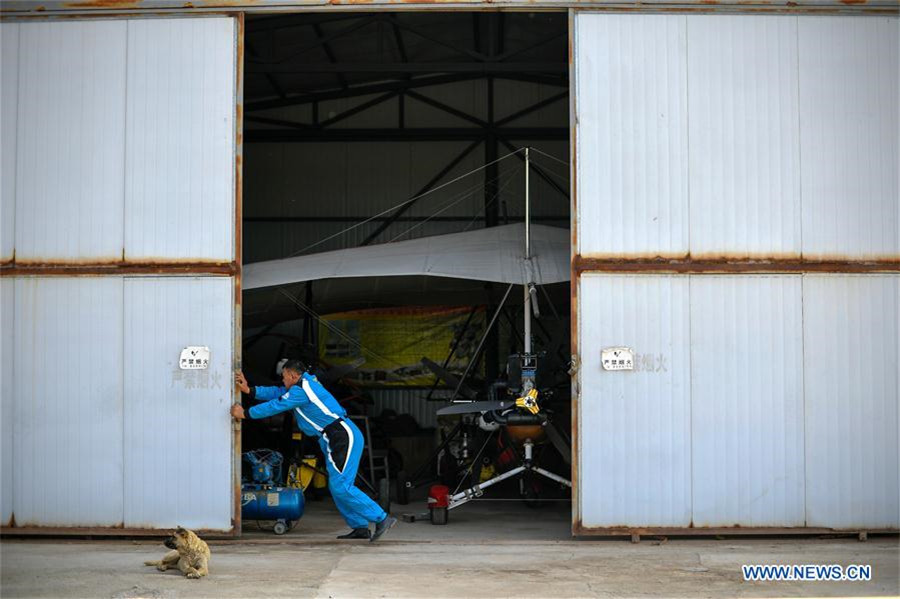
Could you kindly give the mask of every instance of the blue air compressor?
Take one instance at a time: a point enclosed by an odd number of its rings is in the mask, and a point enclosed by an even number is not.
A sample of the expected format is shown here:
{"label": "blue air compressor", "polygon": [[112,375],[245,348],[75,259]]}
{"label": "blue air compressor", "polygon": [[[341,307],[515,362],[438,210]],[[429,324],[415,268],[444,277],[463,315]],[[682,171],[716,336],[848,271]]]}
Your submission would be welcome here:
{"label": "blue air compressor", "polygon": [[249,471],[249,480],[245,476],[242,485],[242,495],[241,512],[243,520],[260,520],[275,521],[273,528],[274,533],[280,535],[292,529],[303,515],[305,504],[302,490],[277,486],[281,478],[283,458],[279,452],[267,449],[259,449],[243,453],[243,460]]}

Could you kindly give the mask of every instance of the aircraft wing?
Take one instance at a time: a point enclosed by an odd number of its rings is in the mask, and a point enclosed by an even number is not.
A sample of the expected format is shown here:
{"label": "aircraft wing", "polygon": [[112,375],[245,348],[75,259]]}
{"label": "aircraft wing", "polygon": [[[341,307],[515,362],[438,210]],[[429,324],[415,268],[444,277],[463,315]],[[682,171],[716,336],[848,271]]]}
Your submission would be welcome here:
{"label": "aircraft wing", "polygon": [[498,400],[496,401],[479,401],[462,403],[458,403],[442,408],[437,411],[437,416],[487,412],[509,408],[515,405],[515,400],[508,401]]}
{"label": "aircraft wing", "polygon": [[248,290],[322,279],[357,277],[423,275],[516,284],[548,284],[568,281],[570,273],[570,236],[567,229],[538,225],[531,226],[531,260],[524,260],[524,223],[489,228],[383,244],[318,253],[248,264],[243,267],[242,290]]}

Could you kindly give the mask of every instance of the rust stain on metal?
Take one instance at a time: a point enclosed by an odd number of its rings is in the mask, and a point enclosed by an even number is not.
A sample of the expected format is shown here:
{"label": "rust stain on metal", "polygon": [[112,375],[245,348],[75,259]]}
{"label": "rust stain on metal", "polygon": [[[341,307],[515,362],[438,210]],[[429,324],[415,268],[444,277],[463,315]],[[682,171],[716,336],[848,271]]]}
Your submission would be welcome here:
{"label": "rust stain on metal", "polygon": [[[455,0],[365,0],[328,0],[328,5],[391,5],[395,4],[418,5],[435,5],[455,3]],[[485,4],[491,4],[489,0],[485,0],[479,3],[471,2],[471,4],[476,7],[481,3],[483,11]]]}
{"label": "rust stain on metal", "polygon": [[573,361],[574,372],[571,376],[570,385],[570,428],[571,450],[570,467],[572,519],[572,535],[580,527],[579,472],[578,431],[579,421],[580,391],[577,368],[579,360],[578,329],[578,304],[577,295],[578,277],[575,264],[578,248],[577,209],[578,203],[576,166],[577,152],[577,95],[575,91],[576,76],[575,59],[576,48],[574,44],[576,12],[571,8],[568,12],[568,37],[567,42],[569,83],[570,175],[570,332],[570,356]]}
{"label": "rust stain on metal", "polygon": [[[241,485],[241,473],[242,427],[240,421],[231,421],[233,451],[232,465],[233,504],[232,527],[232,536],[241,537],[242,525],[241,504],[242,500]],[[234,310],[234,345],[233,350],[234,370],[240,370],[242,357],[241,352],[241,323],[242,309],[240,303],[241,288],[240,277],[236,275],[234,287],[236,303]],[[239,404],[241,399],[232,383],[231,390],[231,404]]]}
{"label": "rust stain on metal", "polygon": [[[118,526],[104,527],[100,526],[92,527],[72,527],[23,525],[23,526],[0,527],[0,533],[3,537],[14,536],[40,536],[63,537],[79,536],[142,537],[165,537],[171,534],[172,527],[142,528]],[[233,538],[230,532],[219,530],[201,529],[195,531],[205,539],[223,539],[227,540]]]}
{"label": "rust stain on metal", "polygon": [[[242,126],[243,120],[243,105],[239,102],[236,107],[235,115],[236,123],[240,123],[242,125],[236,127],[236,145],[238,148],[242,148],[243,140],[243,130]],[[239,152],[236,157],[239,161],[242,153]],[[243,60],[242,55],[238,60]]]}
{"label": "rust stain on metal", "polygon": [[186,267],[193,267],[206,268],[212,266],[220,266],[230,264],[221,260],[192,257],[163,257],[159,256],[135,257],[126,257],[124,249],[121,254],[115,257],[60,259],[47,259],[39,257],[24,259],[15,258],[8,264],[18,268],[121,268],[135,266],[147,266],[157,268],[171,267],[180,269]]}
{"label": "rust stain on metal", "polygon": [[578,274],[589,271],[606,272],[667,273],[775,273],[832,272],[837,273],[900,272],[900,260],[856,261],[823,261],[799,259],[751,260],[734,260],[727,258],[696,260],[598,258],[577,256],[574,262],[574,268]]}
{"label": "rust stain on metal", "polygon": [[[237,127],[236,136],[235,138],[237,147],[242,149],[243,141],[243,135],[242,126]],[[243,123],[243,108],[242,104],[238,103],[236,107],[236,113],[235,117],[237,123]],[[236,153],[236,157],[239,161],[242,153]]]}
{"label": "rust stain on metal", "polygon": [[[855,534],[859,532],[859,528],[850,528],[840,529],[817,527],[748,527],[744,526],[722,527],[639,527],[623,525],[614,525],[598,527],[586,527],[579,521],[576,533],[579,536],[625,536],[638,535],[655,536],[659,535],[666,536],[701,536],[726,535],[741,536],[764,535],[808,535],[831,534]],[[877,531],[867,531],[885,534],[897,533],[897,529],[882,528]]]}
{"label": "rust stain on metal", "polygon": [[[691,0],[683,4],[657,4],[634,1],[628,4],[607,4],[594,0],[578,1],[572,0],[555,3],[544,0],[518,0],[502,4],[504,9],[524,9],[545,11],[574,10],[588,12],[612,11],[619,12],[680,13],[727,11],[736,7],[745,13],[758,12],[774,14],[846,14],[851,11],[871,14],[898,15],[898,7],[889,5],[873,5],[866,0],[830,0],[830,4],[802,3],[791,0],[786,2],[775,0]],[[160,15],[176,13],[185,10],[232,10],[270,12],[293,12],[322,10],[322,4],[299,2],[291,6],[282,6],[269,0],[202,0],[186,1],[181,4],[173,1],[170,7],[162,6],[151,7],[141,0],[82,0],[73,2],[49,3],[49,10],[45,4],[24,7],[17,13],[57,12],[77,12],[82,14],[95,11],[109,17],[115,10],[128,11],[153,12]],[[339,6],[368,5],[388,8],[396,5],[428,7],[438,5],[464,4],[465,10],[486,11],[496,10],[498,5],[490,0],[458,2],[454,0],[329,0],[326,5]],[[63,18],[74,16],[59,14]]]}
{"label": "rust stain on metal", "polygon": [[84,8],[113,9],[138,8],[143,0],[85,0],[78,2],[72,2],[64,4],[64,8],[68,8],[79,9]]}
{"label": "rust stain on metal", "polygon": [[[805,258],[797,252],[772,252],[768,253],[754,252],[721,252],[717,253],[711,252],[694,252],[678,257],[669,255],[663,256],[652,256],[653,259],[663,258],[668,259],[678,258],[687,259],[694,261],[703,261],[756,262],[781,261],[798,261]],[[649,258],[649,256],[642,256],[642,258]],[[635,256],[627,256],[627,258],[632,258]]]}
{"label": "rust stain on metal", "polygon": [[[235,125],[234,234],[234,262],[236,269],[233,279],[234,297],[233,320],[233,370],[242,368],[242,193],[243,187],[242,170],[243,140],[243,104],[246,21],[245,13],[241,12],[237,16],[235,91],[236,102],[235,115]],[[240,421],[231,421],[233,451],[232,462],[232,475],[233,495],[232,536],[239,539],[242,532],[241,497],[241,475],[242,427]],[[232,384],[230,400],[232,404],[240,402],[240,395]]]}
{"label": "rust stain on metal", "polygon": [[234,263],[163,263],[159,264],[117,263],[115,264],[96,264],[82,265],[60,264],[18,264],[0,269],[0,276],[97,276],[147,274],[181,274],[224,275],[233,276],[239,267]]}
{"label": "rust stain on metal", "polygon": [[[242,210],[243,188],[242,162],[243,152],[243,120],[244,116],[243,101],[244,70],[245,34],[245,14],[240,12],[237,18],[236,76],[235,85],[236,104],[235,113],[235,154],[234,227],[234,263],[237,267],[236,275],[239,283],[242,269],[242,223],[243,219]],[[235,301],[238,306],[241,302],[240,285],[238,286]]]}
{"label": "rust stain on metal", "polygon": [[579,7],[579,11],[596,13],[603,12],[628,13],[635,12],[643,12],[677,14],[726,12],[730,8],[739,8],[738,14],[815,14],[819,15],[848,14],[848,8],[853,7],[866,14],[879,15],[896,15],[900,12],[897,8],[885,6],[874,6],[867,4],[867,0],[862,2],[842,5],[802,5],[797,2],[788,1],[783,5],[770,4],[763,1],[752,1],[744,3],[738,3],[725,1],[715,5],[705,4],[674,6],[635,3],[630,5],[618,6],[592,6]]}
{"label": "rust stain on metal", "polygon": [[856,256],[852,257],[837,253],[806,253],[802,259],[823,262],[843,262],[847,261],[858,262],[895,262],[900,263],[900,254],[868,254],[860,256]]}
{"label": "rust stain on metal", "polygon": [[193,265],[206,266],[225,265],[231,263],[217,259],[209,259],[193,257],[170,257],[148,256],[138,258],[130,257],[124,263],[120,263],[119,266],[132,265],[146,265],[158,267],[164,267],[168,266],[175,267],[180,267],[184,265]]}
{"label": "rust stain on metal", "polygon": [[251,8],[258,5],[265,4],[265,2],[260,2],[260,0],[216,0],[214,1],[209,1],[204,3],[206,7],[215,8],[239,8],[246,7]]}
{"label": "rust stain on metal", "polygon": [[685,252],[671,253],[645,252],[635,252],[626,254],[611,254],[591,253],[579,254],[577,257],[583,260],[625,261],[674,261],[691,259],[691,255]]}
{"label": "rust stain on metal", "polygon": [[[677,14],[725,12],[732,11],[745,14],[864,14],[894,16],[900,12],[896,6],[872,5],[866,0],[831,0],[832,4],[802,4],[792,0],[776,3],[772,0],[718,0],[718,4],[708,0],[691,0],[692,4],[670,5],[636,2],[627,5],[601,4],[594,0],[578,3],[571,1],[552,5],[545,0],[519,0],[503,3],[503,9],[523,9],[543,11],[556,11],[567,9],[588,12],[636,12]],[[215,0],[187,2],[181,5],[175,3],[170,7],[148,7],[139,0],[85,0],[81,2],[52,4],[48,10],[45,5],[23,8],[15,16],[44,11],[56,13],[59,18],[83,18],[86,13],[95,12],[107,18],[114,16],[126,17],[136,13],[164,16],[187,10],[238,10],[250,12],[297,12],[322,10],[322,4],[301,3],[288,7],[280,7],[264,0]],[[346,6],[361,5],[386,8],[397,5],[423,8],[444,5],[461,4],[452,0],[330,0],[325,6]],[[494,11],[498,5],[489,0],[464,2],[466,11]]]}
{"label": "rust stain on metal", "polygon": [[13,263],[13,266],[31,266],[35,267],[56,266],[68,266],[72,267],[91,266],[115,267],[123,262],[119,257],[103,256],[105,257],[83,258],[68,258],[46,259],[41,257],[23,258],[16,258]]}
{"label": "rust stain on metal", "polygon": [[178,269],[198,267],[203,269],[230,264],[221,260],[192,257],[170,257],[150,256],[137,258],[133,257],[127,257],[124,248],[121,253],[114,257],[72,258],[57,258],[49,259],[41,257],[34,257],[23,259],[14,256],[11,261],[2,263],[2,267],[23,268],[47,268],[60,269],[65,268],[78,269],[89,268],[93,269],[102,268],[108,269],[133,267],[172,268]]}

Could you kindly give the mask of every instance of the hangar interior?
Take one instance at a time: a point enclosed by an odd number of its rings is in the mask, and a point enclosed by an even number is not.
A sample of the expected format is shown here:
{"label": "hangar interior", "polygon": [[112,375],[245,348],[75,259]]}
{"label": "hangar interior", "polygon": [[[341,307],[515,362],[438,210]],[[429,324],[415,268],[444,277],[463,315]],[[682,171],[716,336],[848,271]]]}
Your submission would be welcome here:
{"label": "hangar interior", "polygon": [[[520,224],[525,221],[525,147],[529,150],[530,224],[568,231],[570,224],[568,14],[547,12],[355,13],[247,16],[244,59],[243,267],[287,258]],[[523,353],[524,301],[520,285],[503,301],[508,285],[469,279],[415,275],[373,276],[295,282],[243,291],[243,365],[251,385],[277,384],[279,359],[297,357],[312,365],[368,437],[359,483],[383,502],[388,484],[395,513],[412,510],[435,482],[463,489],[514,467],[524,456],[519,436],[535,436],[534,463],[569,479],[569,429],[569,283],[555,283],[536,290],[532,350],[540,356],[542,405],[564,438],[564,444],[550,443],[542,433],[507,426],[495,432],[477,426],[472,416],[436,416],[452,399],[485,400],[508,396],[509,355]],[[308,496],[319,494],[313,445],[298,438],[292,416],[244,423],[242,452],[265,447],[284,454],[283,481],[299,476]],[[569,488],[544,477],[509,478],[484,495],[570,514]],[[450,373],[441,377],[423,359]]]}

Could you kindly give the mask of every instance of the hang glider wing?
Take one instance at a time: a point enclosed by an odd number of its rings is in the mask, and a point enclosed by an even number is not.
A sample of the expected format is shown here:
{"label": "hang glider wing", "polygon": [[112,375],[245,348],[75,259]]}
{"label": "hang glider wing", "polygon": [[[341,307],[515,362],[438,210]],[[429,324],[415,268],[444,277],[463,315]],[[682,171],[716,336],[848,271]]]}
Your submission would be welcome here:
{"label": "hang glider wing", "polygon": [[534,224],[530,230],[532,257],[527,261],[524,257],[524,224],[514,224],[458,233],[427,237],[406,241],[332,251],[248,264],[243,268],[242,289],[247,290],[324,279],[342,278],[421,275],[514,284],[551,284],[569,280],[570,240],[569,230]]}

